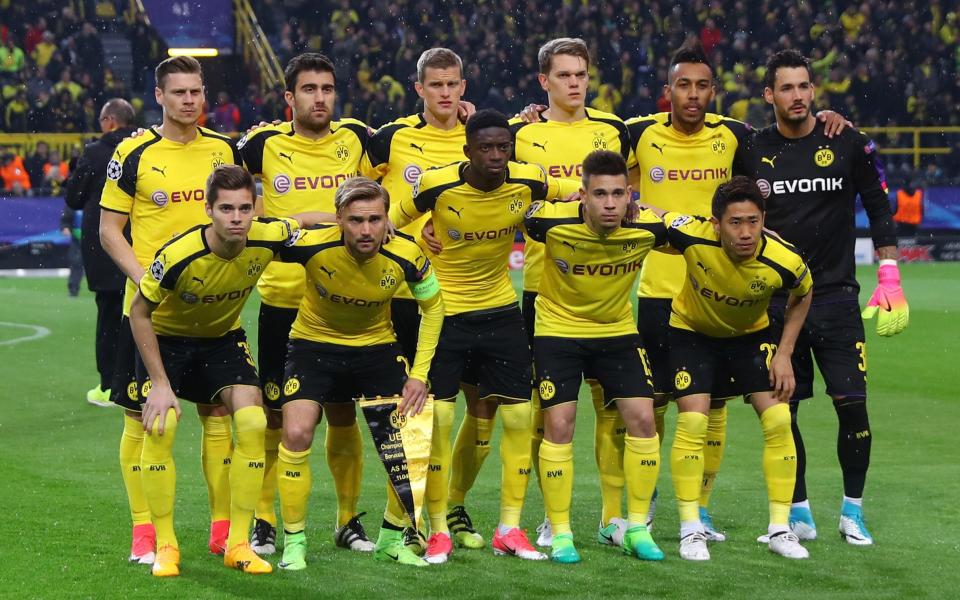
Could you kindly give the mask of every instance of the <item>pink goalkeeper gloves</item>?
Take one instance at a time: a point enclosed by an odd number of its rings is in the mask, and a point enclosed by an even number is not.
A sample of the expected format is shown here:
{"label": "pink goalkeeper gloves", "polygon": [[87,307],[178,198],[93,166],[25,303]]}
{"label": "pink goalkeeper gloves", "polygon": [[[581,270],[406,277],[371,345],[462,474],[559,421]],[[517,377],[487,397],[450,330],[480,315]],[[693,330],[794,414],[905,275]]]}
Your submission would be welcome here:
{"label": "pink goalkeeper gloves", "polygon": [[900,272],[896,263],[883,264],[887,261],[882,261],[878,271],[878,284],[862,314],[862,318],[870,319],[877,315],[877,333],[882,336],[892,336],[901,332],[906,328],[909,322],[909,308],[901,286]]}

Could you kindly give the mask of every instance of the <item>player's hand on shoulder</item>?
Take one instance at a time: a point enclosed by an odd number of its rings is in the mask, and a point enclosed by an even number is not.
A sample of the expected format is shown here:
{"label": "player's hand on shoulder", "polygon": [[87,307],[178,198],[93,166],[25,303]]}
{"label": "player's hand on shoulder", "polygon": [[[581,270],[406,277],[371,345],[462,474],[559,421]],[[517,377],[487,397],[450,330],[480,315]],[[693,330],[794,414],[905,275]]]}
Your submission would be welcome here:
{"label": "player's hand on shoulder", "polygon": [[770,383],[773,388],[773,392],[776,399],[781,402],[786,402],[790,400],[796,388],[796,384],[790,355],[784,352],[776,352],[770,364],[769,373]]}
{"label": "player's hand on shoulder", "polygon": [[152,434],[154,421],[158,421],[157,426],[157,434],[164,435],[167,415],[170,408],[174,408],[177,421],[181,416],[181,409],[175,394],[170,386],[166,385],[152,385],[142,408],[142,420],[144,429],[147,434]]}
{"label": "player's hand on shoulder", "polygon": [[404,385],[402,393],[402,399],[398,406],[398,410],[403,414],[407,416],[413,416],[417,415],[423,410],[427,397],[427,388],[426,383],[415,378],[408,377]]}
{"label": "player's hand on shoulder", "polygon": [[517,114],[516,114],[514,118],[520,118],[525,123],[534,123],[542,121],[542,113],[548,108],[546,105],[538,104],[529,104]]}
{"label": "player's hand on shoulder", "polygon": [[841,114],[831,110],[823,110],[816,113],[816,118],[825,124],[825,133],[826,137],[831,138],[839,134],[846,128],[852,128],[853,124]]}
{"label": "player's hand on shoulder", "polygon": [[639,203],[632,201],[628,203],[627,208],[625,215],[623,219],[623,223],[627,224],[632,223],[637,219],[641,210]]}
{"label": "player's hand on shoulder", "polygon": [[475,105],[471,102],[464,100],[460,100],[458,108],[458,118],[461,123],[465,123],[477,110]]}
{"label": "player's hand on shoulder", "polygon": [[441,254],[443,247],[439,240],[437,239],[432,219],[426,221],[421,232],[421,238],[426,244],[428,248],[433,254],[437,255]]}
{"label": "player's hand on shoulder", "polygon": [[244,132],[244,137],[259,129],[268,126],[273,125],[275,126],[281,124],[283,121],[279,119],[276,119],[271,122],[260,121],[259,123],[252,125],[249,129]]}
{"label": "player's hand on shoulder", "polygon": [[140,137],[146,134],[147,130],[148,129],[140,127],[130,133],[127,139],[135,139]]}

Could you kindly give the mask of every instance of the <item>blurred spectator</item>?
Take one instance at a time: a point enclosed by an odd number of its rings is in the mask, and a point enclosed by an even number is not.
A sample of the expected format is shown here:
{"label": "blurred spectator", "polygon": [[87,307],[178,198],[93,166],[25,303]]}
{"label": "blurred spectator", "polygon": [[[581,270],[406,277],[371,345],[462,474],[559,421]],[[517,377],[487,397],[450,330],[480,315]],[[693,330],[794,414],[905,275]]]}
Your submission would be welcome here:
{"label": "blurred spectator", "polygon": [[923,203],[924,191],[916,181],[910,181],[906,186],[896,192],[896,211],[892,218],[896,224],[898,235],[911,237],[915,235],[923,219]]}
{"label": "blurred spectator", "polygon": [[6,104],[4,123],[8,132],[21,133],[27,131],[29,106],[25,91],[19,91],[11,101]]}
{"label": "blurred spectator", "polygon": [[104,65],[104,51],[103,46],[96,29],[92,23],[85,22],[80,33],[76,38],[76,49],[79,65],[81,67],[89,73],[102,73],[102,69]]}
{"label": "blurred spectator", "polygon": [[53,33],[44,30],[41,41],[33,48],[30,55],[38,69],[43,69],[50,61],[57,49]]}
{"label": "blurred spectator", "polygon": [[22,49],[15,44],[14,35],[8,34],[6,39],[0,49],[0,76],[7,78],[12,79],[25,67],[25,55]]}
{"label": "blurred spectator", "polygon": [[36,146],[33,153],[24,161],[25,167],[30,179],[32,187],[37,188],[42,187],[44,178],[44,165],[48,164],[49,156],[49,147],[46,141],[39,141]]}
{"label": "blurred spectator", "polygon": [[54,86],[54,92],[59,95],[65,92],[69,93],[73,100],[77,100],[84,91],[84,89],[72,79],[72,70],[69,68],[65,68],[61,73],[59,81]]}
{"label": "blurred spectator", "polygon": [[49,190],[50,194],[56,196],[60,194],[61,187],[63,183],[67,178],[69,174],[69,164],[61,159],[60,152],[56,150],[52,150],[49,154],[49,161],[43,166],[44,182],[44,191]]}
{"label": "blurred spectator", "polygon": [[68,293],[70,297],[78,297],[79,289],[83,276],[83,266],[81,250],[81,237],[80,220],[81,216],[79,212],[65,206],[61,214],[60,222],[61,234],[69,239],[68,262],[70,268],[68,279]]}
{"label": "blurred spectator", "polygon": [[20,196],[28,195],[32,188],[29,176],[24,166],[22,158],[9,149],[0,149],[0,176],[3,182],[3,191],[11,195]]}
{"label": "blurred spectator", "polygon": [[229,96],[226,92],[219,92],[218,97],[217,104],[213,114],[213,128],[223,133],[228,133],[237,132],[240,124],[240,111],[236,104],[232,103]]}

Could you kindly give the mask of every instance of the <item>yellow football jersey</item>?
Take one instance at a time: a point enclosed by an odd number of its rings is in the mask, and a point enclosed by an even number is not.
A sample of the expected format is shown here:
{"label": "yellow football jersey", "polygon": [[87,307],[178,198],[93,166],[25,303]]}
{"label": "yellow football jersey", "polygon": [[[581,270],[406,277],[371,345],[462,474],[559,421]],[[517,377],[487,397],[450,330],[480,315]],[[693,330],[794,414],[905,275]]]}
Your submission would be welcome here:
{"label": "yellow football jersey", "polygon": [[[386,124],[373,134],[361,167],[365,176],[381,180],[381,184],[388,190],[392,207],[398,205],[403,201],[412,197],[414,186],[421,173],[431,168],[446,165],[464,158],[463,147],[466,142],[464,125],[458,123],[453,129],[445,130],[429,125],[421,114],[414,114]],[[401,230],[419,242],[421,230],[429,217],[425,216],[405,226]],[[397,294],[398,298],[411,299],[410,291],[402,287]]]}
{"label": "yellow football jersey", "polygon": [[[343,119],[331,122],[329,134],[318,140],[312,140],[295,133],[292,122],[260,128],[241,139],[237,146],[249,170],[260,177],[263,184],[264,214],[272,217],[288,216],[307,211],[335,212],[334,198],[337,187],[346,179],[360,174],[360,165],[370,133],[366,125],[354,119]],[[302,266],[275,262],[270,265],[257,286],[265,304],[285,308],[297,308],[304,291],[305,279]]]}
{"label": "yellow football jersey", "polygon": [[[710,215],[712,198],[717,187],[732,177],[732,167],[736,150],[750,132],[747,124],[712,113],[706,114],[704,126],[700,131],[691,135],[684,135],[672,126],[671,113],[667,112],[644,117],[632,118],[627,121],[632,147],[629,167],[637,169],[640,180],[639,190],[640,201],[665,210],[706,217]],[[657,252],[650,255],[642,270],[638,292],[640,297],[661,298],[675,298],[683,283],[684,263],[680,257]]]}
{"label": "yellow football jersey", "polygon": [[[622,154],[626,160],[629,156],[630,148],[628,131],[622,119],[613,114],[586,108],[586,118],[572,123],[545,120],[537,123],[524,123],[518,119],[510,120],[515,137],[514,155],[517,160],[542,166],[549,176],[576,180],[578,190],[582,173],[582,162],[586,155],[595,150],[608,150]],[[524,291],[536,292],[543,267],[543,246],[538,242],[528,240],[525,246]]]}
{"label": "yellow football jersey", "polygon": [[153,319],[154,330],[160,335],[206,338],[220,337],[240,326],[239,316],[245,303],[269,263],[285,244],[292,244],[300,225],[293,219],[258,218],[253,221],[245,247],[239,255],[229,260],[220,257],[211,251],[204,236],[209,225],[199,225],[170,241],[157,252],[156,257],[140,282],[140,292],[144,298],[166,310],[154,312]]}
{"label": "yellow football jersey", "polygon": [[560,197],[563,190],[558,179],[547,177],[541,167],[524,163],[508,162],[505,182],[497,189],[487,192],[476,189],[466,182],[463,172],[470,162],[465,161],[426,171],[422,174],[414,197],[392,207],[391,220],[398,224],[410,222],[429,212],[432,216],[436,235],[444,250],[433,261],[442,290],[447,315],[517,304],[517,298],[509,277],[508,261],[516,233],[522,225],[525,213],[534,201]]}
{"label": "yellow football jersey", "polygon": [[649,211],[642,211],[631,224],[621,226],[609,236],[599,236],[584,223],[582,202],[546,202],[532,208],[524,222],[529,237],[545,245],[545,262],[536,303],[535,335],[571,338],[597,338],[629,335],[637,332],[629,297],[645,258],[652,248],[666,244],[666,229],[662,221]]}
{"label": "yellow football jersey", "polygon": [[420,247],[408,235],[400,234],[383,246],[372,259],[362,263],[356,262],[344,244],[341,229],[335,225],[322,225],[302,230],[298,241],[280,252],[280,258],[286,262],[295,262],[305,266],[307,286],[291,331],[292,338],[350,346],[363,346],[395,342],[396,338],[390,318],[390,302],[400,287],[415,287],[433,278],[432,266]]}
{"label": "yellow football jersey", "polygon": [[758,331],[769,325],[767,310],[772,296],[777,289],[786,289],[791,295],[802,297],[812,290],[812,277],[808,268],[795,248],[774,234],[764,231],[754,257],[739,263],[733,262],[726,254],[712,223],[708,219],[668,212],[663,218],[667,228],[667,238],[671,246],[682,253],[686,269],[686,278],[681,291],[672,303],[671,326],[721,338],[734,337]]}
{"label": "yellow football jersey", "polygon": [[[100,203],[102,208],[129,216],[133,251],[139,263],[145,267],[152,262],[157,251],[165,242],[199,224],[210,222],[205,211],[205,184],[212,170],[223,163],[243,164],[241,157],[229,138],[203,128],[198,128],[198,134],[192,141],[182,144],[162,137],[152,126],[140,137],[124,139],[117,147],[107,168],[107,176]],[[127,281],[123,314],[128,314],[130,303],[136,291],[137,282]]]}

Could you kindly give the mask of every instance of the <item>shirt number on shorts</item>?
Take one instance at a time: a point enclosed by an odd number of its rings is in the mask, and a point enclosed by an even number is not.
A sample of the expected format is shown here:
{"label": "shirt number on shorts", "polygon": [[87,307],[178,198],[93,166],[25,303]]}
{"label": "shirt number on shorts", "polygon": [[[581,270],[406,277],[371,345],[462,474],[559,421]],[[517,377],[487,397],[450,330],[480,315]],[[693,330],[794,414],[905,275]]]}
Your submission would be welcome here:
{"label": "shirt number on shorts", "polygon": [[860,371],[865,373],[867,369],[866,350],[866,346],[865,342],[856,342],[855,347],[859,353],[859,362],[857,366]]}
{"label": "shirt number on shorts", "polygon": [[238,347],[239,347],[244,351],[245,358],[249,365],[254,367],[256,366],[251,354],[250,348],[248,342],[242,341],[237,343]]}
{"label": "shirt number on shorts", "polygon": [[649,379],[653,376],[648,357],[646,350],[643,348],[638,349],[638,350],[645,374]]}
{"label": "shirt number on shorts", "polygon": [[402,355],[398,355],[396,358],[396,361],[402,363],[404,367],[405,373],[408,377],[410,372],[410,367],[409,362],[406,357]]}
{"label": "shirt number on shorts", "polygon": [[760,345],[760,351],[765,353],[765,362],[767,369],[769,369],[773,358],[776,352],[777,346],[776,344],[768,343],[764,343]]}

